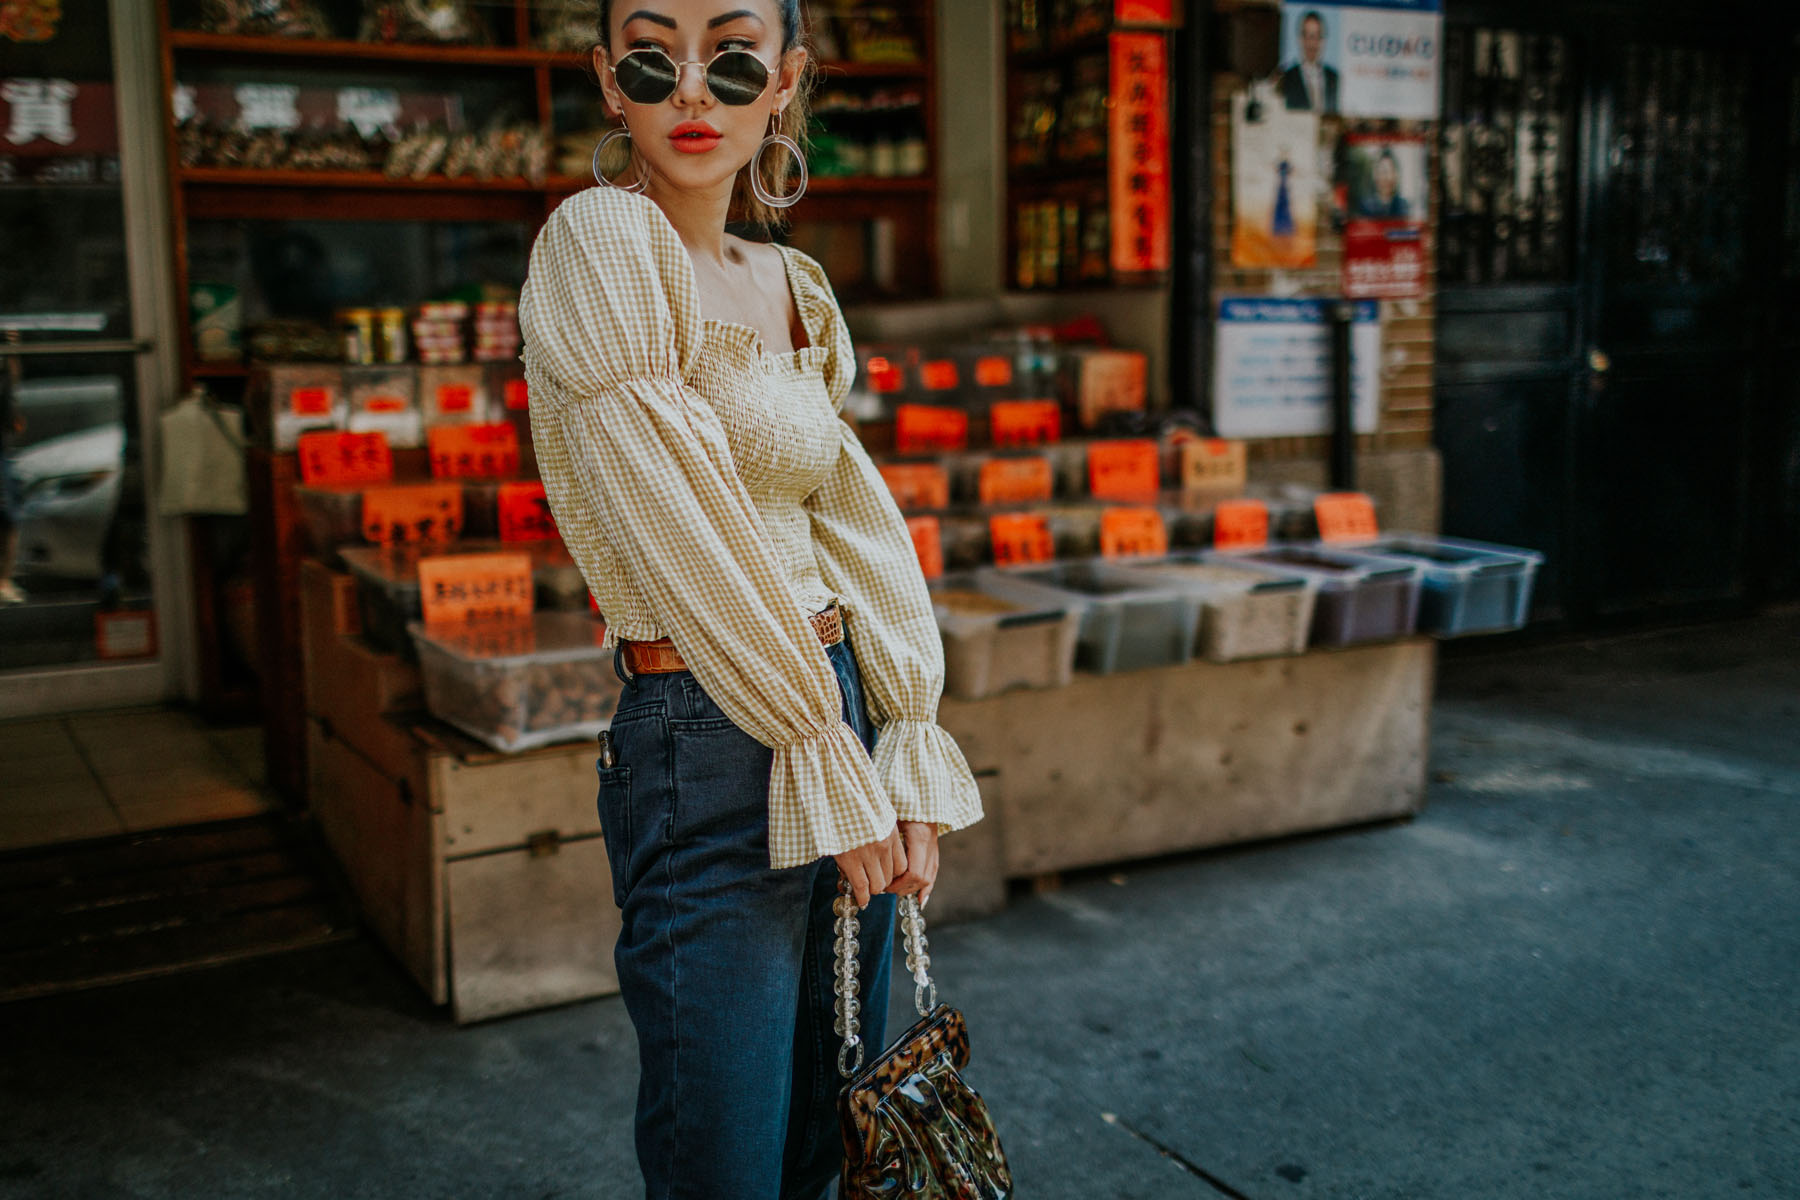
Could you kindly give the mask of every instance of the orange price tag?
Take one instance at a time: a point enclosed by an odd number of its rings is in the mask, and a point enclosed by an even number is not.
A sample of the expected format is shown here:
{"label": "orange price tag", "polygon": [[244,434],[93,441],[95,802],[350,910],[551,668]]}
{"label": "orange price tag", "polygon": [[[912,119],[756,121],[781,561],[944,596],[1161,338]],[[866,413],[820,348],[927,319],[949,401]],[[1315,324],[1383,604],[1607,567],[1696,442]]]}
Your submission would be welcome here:
{"label": "orange price tag", "polygon": [[1270,524],[1268,508],[1263,502],[1254,500],[1231,500],[1217,504],[1214,514],[1214,546],[1219,549],[1258,549],[1267,545]]}
{"label": "orange price tag", "polygon": [[1054,542],[1045,516],[1040,513],[998,514],[988,518],[994,562],[1002,566],[1021,565],[1051,561],[1054,556]]}
{"label": "orange price tag", "polygon": [[518,473],[520,457],[517,428],[509,422],[491,424],[433,427],[428,434],[431,472],[435,478],[494,478]]}
{"label": "orange price tag", "polygon": [[500,540],[504,542],[529,542],[550,540],[559,536],[542,481],[521,481],[502,484],[497,497],[497,523]]}
{"label": "orange price tag", "polygon": [[461,485],[454,483],[404,485],[367,489],[363,495],[362,531],[366,542],[382,545],[452,541],[460,535],[463,522],[463,495]]}
{"label": "orange price tag", "polygon": [[436,403],[438,411],[444,413],[459,413],[471,411],[473,399],[473,390],[468,384],[440,384],[436,390]]}
{"label": "orange price tag", "polygon": [[991,355],[978,358],[974,365],[974,378],[978,386],[986,388],[995,388],[1011,386],[1014,376],[1012,359],[1002,355]]}
{"label": "orange price tag", "polygon": [[876,394],[892,394],[901,390],[904,385],[903,372],[900,365],[885,357],[877,356],[868,359],[864,365],[865,374],[867,378],[869,389]]}
{"label": "orange price tag", "polygon": [[501,619],[529,617],[533,610],[534,593],[530,557],[524,554],[483,554],[428,557],[419,560],[419,575],[424,622],[429,626],[449,624],[458,625]]}
{"label": "orange price tag", "polygon": [[907,518],[907,525],[922,573],[927,580],[942,578],[944,569],[944,561],[940,521],[935,515]]}
{"label": "orange price tag", "polygon": [[393,477],[393,459],[385,435],[379,432],[355,433],[331,432],[302,434],[297,445],[302,481],[309,486],[384,483]]}
{"label": "orange price tag", "polygon": [[1167,530],[1162,515],[1152,507],[1121,507],[1104,510],[1101,520],[1101,554],[1109,558],[1165,555],[1168,550]]}
{"label": "orange price tag", "polygon": [[331,408],[330,389],[320,386],[309,386],[292,389],[289,394],[289,408],[294,414],[302,416],[325,416],[330,414]]}
{"label": "orange price tag", "polygon": [[982,464],[979,477],[979,500],[984,505],[1014,504],[1047,501],[1052,498],[1053,476],[1050,459],[1040,456],[990,459]]}
{"label": "orange price tag", "polygon": [[524,379],[510,379],[505,382],[503,391],[504,407],[509,411],[527,411],[529,407],[528,385]]}
{"label": "orange price tag", "polygon": [[1094,443],[1088,449],[1088,460],[1090,492],[1096,499],[1137,500],[1154,498],[1159,490],[1160,480],[1157,444],[1149,438]]}
{"label": "orange price tag", "polygon": [[1180,481],[1184,491],[1238,492],[1243,489],[1247,476],[1247,457],[1244,442],[1212,438],[1195,438],[1181,443],[1179,447]]}
{"label": "orange price tag", "polygon": [[1050,400],[997,401],[989,407],[990,437],[996,447],[1015,447],[1057,442],[1062,436],[1062,420],[1060,404]]}
{"label": "orange price tag", "polygon": [[404,397],[388,394],[379,394],[367,397],[362,404],[363,411],[369,413],[395,413],[407,411],[408,403]]}
{"label": "orange price tag", "polygon": [[1370,497],[1361,493],[1328,493],[1315,497],[1314,506],[1321,540],[1327,542],[1345,542],[1375,539],[1379,533],[1373,503]]}
{"label": "orange price tag", "polygon": [[958,387],[960,379],[958,369],[954,359],[935,359],[922,362],[919,369],[922,386],[929,392],[951,391]]}
{"label": "orange price tag", "polygon": [[948,507],[949,502],[948,478],[944,468],[935,464],[887,464],[878,468],[896,502],[903,509]]}
{"label": "orange price tag", "polygon": [[901,404],[896,411],[896,449],[901,455],[965,449],[967,444],[969,419],[965,410],[940,406]]}

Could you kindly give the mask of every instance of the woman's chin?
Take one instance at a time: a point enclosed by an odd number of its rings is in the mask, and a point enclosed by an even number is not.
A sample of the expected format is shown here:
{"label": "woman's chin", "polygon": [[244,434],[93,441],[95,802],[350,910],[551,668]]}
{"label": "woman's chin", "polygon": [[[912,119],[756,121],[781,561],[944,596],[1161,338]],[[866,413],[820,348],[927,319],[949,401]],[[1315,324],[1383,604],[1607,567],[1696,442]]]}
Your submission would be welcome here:
{"label": "woman's chin", "polygon": [[708,193],[722,190],[729,191],[742,164],[732,167],[716,147],[704,154],[672,153],[658,156],[650,164],[653,176],[665,186],[681,192]]}

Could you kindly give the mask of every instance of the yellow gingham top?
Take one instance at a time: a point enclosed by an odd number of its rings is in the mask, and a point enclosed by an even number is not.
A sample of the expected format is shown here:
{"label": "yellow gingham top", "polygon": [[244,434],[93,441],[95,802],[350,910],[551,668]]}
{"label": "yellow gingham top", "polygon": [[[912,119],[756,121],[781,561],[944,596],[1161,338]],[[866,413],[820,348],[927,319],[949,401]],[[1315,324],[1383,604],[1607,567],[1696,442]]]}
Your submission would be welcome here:
{"label": "yellow gingham top", "polygon": [[[774,751],[768,803],[770,867],[797,866],[886,837],[899,819],[937,822],[940,833],[970,825],[983,815],[974,779],[958,747],[935,722],[944,679],[943,647],[904,519],[855,434],[837,415],[855,372],[855,352],[821,266],[805,254],[782,246],[787,277],[810,344],[786,354],[769,353],[754,328],[703,317],[690,256],[661,209],[647,197],[594,187],[560,204],[536,239],[519,305],[532,431],[546,492],[560,531],[608,622],[608,641],[671,638],[701,686],[735,724]],[[879,736],[872,759],[842,717],[837,677],[807,617],[836,599],[840,603]]]}

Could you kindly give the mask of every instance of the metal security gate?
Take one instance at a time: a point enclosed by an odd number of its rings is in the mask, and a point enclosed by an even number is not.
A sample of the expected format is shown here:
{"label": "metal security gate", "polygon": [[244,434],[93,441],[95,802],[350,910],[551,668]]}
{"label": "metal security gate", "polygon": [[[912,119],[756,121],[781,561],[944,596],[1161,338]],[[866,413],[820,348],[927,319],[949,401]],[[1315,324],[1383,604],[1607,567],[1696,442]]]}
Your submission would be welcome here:
{"label": "metal security gate", "polygon": [[1736,20],[1681,21],[1700,6],[1668,4],[1667,11],[1572,6],[1525,21],[1518,5],[1450,4],[1447,19],[1442,144],[1437,439],[1445,458],[1447,531],[1540,547],[1549,555],[1535,617],[1578,620],[1732,602],[1782,583],[1782,434],[1794,386],[1772,369],[1782,334],[1781,285],[1784,192],[1791,178],[1794,13],[1765,11]]}

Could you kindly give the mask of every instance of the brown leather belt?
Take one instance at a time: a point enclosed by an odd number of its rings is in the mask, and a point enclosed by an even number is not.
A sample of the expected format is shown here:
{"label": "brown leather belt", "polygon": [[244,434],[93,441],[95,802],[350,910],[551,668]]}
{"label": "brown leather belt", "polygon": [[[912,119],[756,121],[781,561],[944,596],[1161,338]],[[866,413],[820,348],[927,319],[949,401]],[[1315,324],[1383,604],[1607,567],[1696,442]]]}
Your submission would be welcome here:
{"label": "brown leather belt", "polygon": [[[625,668],[631,675],[681,672],[689,669],[670,639],[664,638],[653,641],[637,641],[621,640],[620,644]],[[810,621],[822,644],[826,646],[834,645],[843,640],[844,634],[840,611],[835,603],[810,617]]]}

